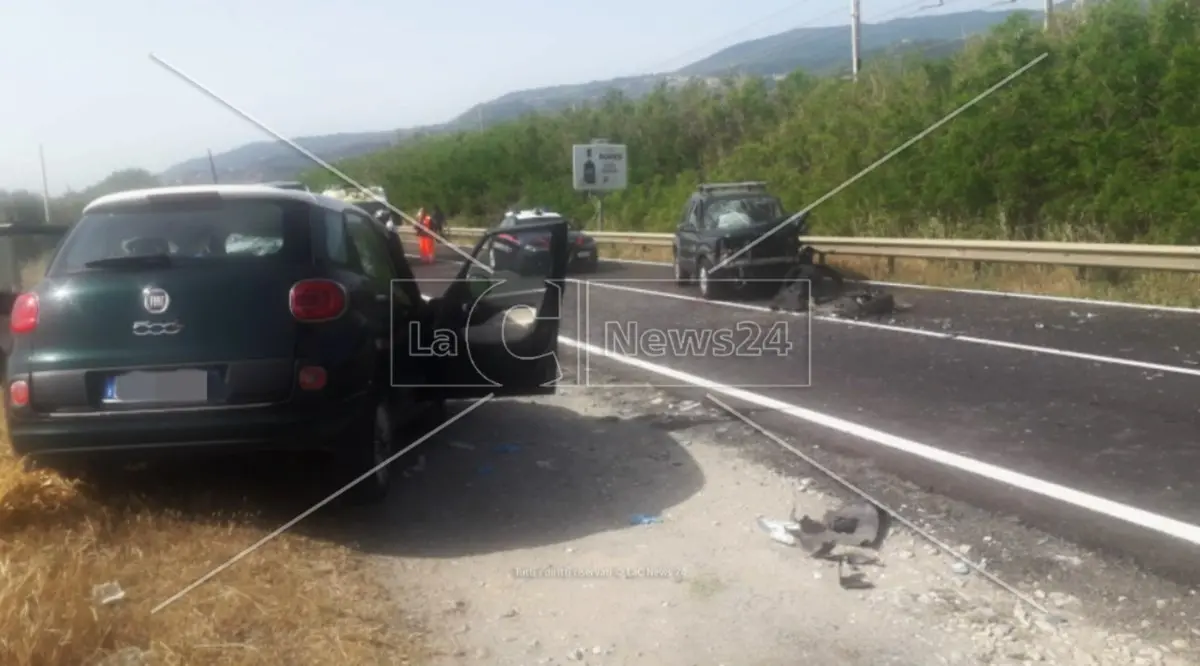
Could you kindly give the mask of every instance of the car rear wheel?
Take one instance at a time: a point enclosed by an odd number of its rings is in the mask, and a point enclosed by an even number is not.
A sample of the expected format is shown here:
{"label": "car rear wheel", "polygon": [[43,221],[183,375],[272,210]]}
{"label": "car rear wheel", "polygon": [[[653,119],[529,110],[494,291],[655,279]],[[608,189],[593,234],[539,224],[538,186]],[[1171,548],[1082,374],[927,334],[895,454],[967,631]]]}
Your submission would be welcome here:
{"label": "car rear wheel", "polygon": [[673,267],[675,283],[679,286],[686,286],[692,283],[691,275],[684,269],[677,251],[675,252],[673,258]]}
{"label": "car rear wheel", "polygon": [[392,476],[389,464],[383,464],[392,456],[395,436],[391,411],[387,401],[381,399],[376,404],[369,419],[365,418],[352,428],[350,438],[338,454],[339,483],[344,484],[349,483],[370,472],[366,477],[359,481],[346,492],[347,499],[353,504],[368,504],[383,501],[390,491]]}
{"label": "car rear wheel", "polygon": [[707,258],[700,258],[697,262],[697,274],[701,297],[707,300],[715,300],[721,296],[723,284],[713,280],[711,276],[711,266]]}

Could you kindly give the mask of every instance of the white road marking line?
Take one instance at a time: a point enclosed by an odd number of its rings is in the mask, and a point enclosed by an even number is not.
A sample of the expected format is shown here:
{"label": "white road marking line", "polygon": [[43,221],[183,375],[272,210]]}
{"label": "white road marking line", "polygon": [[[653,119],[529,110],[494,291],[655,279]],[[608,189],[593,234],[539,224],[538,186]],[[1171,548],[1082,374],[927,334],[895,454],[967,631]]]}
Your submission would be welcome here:
{"label": "white road marking line", "polygon": [[[1061,357],[1160,372],[1200,377],[1200,369],[1085,353],[1048,347],[920,329],[819,315],[811,315],[813,320],[842,325],[900,333],[918,336]],[[775,311],[766,307],[743,303],[705,300],[701,298],[687,295],[595,281],[587,281],[590,285],[616,290],[700,303],[721,307],[749,310],[779,315],[782,311]],[[643,282],[662,283],[659,279],[621,279],[622,282]],[[798,317],[805,316],[805,313],[788,313]]]}
{"label": "white road marking line", "polygon": [[[1200,314],[1200,308],[1173,306],[1072,297],[977,289],[961,288],[872,280],[847,280],[847,282],[907,289],[950,292],[963,294],[1075,304],[1096,307],[1110,307],[1189,314]],[[600,262],[605,262],[652,266],[671,267],[672,263],[642,260],[616,259],[602,258]]]}
{"label": "white road marking line", "polygon": [[779,412],[788,416],[952,468],[1072,505],[1200,546],[1200,526],[1187,523],[1011,470],[894,435],[882,431],[745,390],[732,387],[695,375],[627,356],[560,336],[559,343],[633,367],[764,408]]}
{"label": "white road marking line", "polygon": [[1190,314],[1200,314],[1200,308],[1196,308],[1092,299],[988,290],[931,286],[915,284],[868,280],[855,281],[866,284],[912,289],[944,291],[965,294],[1067,303],[1100,307],[1111,307]]}
{"label": "white road marking line", "polygon": [[939,539],[928,530],[917,525],[894,508],[863,490],[770,430],[709,393],[705,397],[776,444],[871,504],[890,515],[894,519],[925,539],[950,556],[964,563],[977,573],[1037,610],[1047,615],[1053,615],[1050,611],[1030,596],[1017,589],[953,547]]}
{"label": "white road marking line", "polygon": [[1200,546],[1200,526],[1191,524],[1074,489],[897,436],[872,428],[745,390],[732,387],[691,374],[615,353],[559,335],[559,342],[573,348],[595,354],[633,367],[788,415],[792,417],[889,448],[1085,509]]}

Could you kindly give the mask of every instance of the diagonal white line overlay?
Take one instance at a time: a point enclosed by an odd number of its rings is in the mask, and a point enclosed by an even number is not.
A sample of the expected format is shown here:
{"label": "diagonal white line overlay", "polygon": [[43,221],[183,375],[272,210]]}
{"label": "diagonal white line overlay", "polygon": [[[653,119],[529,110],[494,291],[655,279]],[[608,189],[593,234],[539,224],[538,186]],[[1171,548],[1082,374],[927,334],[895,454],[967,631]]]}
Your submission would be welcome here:
{"label": "diagonal white line overlay", "polygon": [[947,115],[844,182],[802,210],[782,221],[770,231],[744,246],[718,263],[710,271],[718,270],[762,241],[803,216],[894,157],[977,103],[1011,82],[1047,57],[1049,52],[1042,54]]}
{"label": "diagonal white line overlay", "polygon": [[155,54],[151,53],[149,58],[199,91],[281,142],[285,143],[298,152],[327,171],[373,200],[383,205],[413,227],[430,235],[489,274],[493,274],[493,269],[439,235],[424,227],[416,220],[362,185],[343,172],[293,141],[283,136],[249,114],[226,100],[208,88]]}
{"label": "diagonal white line overlay", "polygon": [[150,612],[151,616],[184,596],[264,545],[373,474],[380,469],[387,466],[419,445],[476,409],[493,398],[495,394],[488,394],[461,411],[371,469],[328,496],[220,565],[156,606]]}

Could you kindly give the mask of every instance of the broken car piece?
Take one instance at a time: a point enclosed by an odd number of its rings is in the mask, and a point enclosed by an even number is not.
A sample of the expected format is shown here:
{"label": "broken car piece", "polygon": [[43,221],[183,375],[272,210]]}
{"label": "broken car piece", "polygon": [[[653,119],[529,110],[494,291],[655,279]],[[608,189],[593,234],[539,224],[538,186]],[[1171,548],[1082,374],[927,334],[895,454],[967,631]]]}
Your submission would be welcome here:
{"label": "broken car piece", "polygon": [[822,556],[838,545],[855,547],[874,546],[879,542],[881,524],[880,509],[868,503],[857,503],[827,511],[820,522],[805,515],[797,518],[794,506],[789,521],[777,521],[759,517],[758,524],[773,540],[791,546],[798,545],[810,555]]}

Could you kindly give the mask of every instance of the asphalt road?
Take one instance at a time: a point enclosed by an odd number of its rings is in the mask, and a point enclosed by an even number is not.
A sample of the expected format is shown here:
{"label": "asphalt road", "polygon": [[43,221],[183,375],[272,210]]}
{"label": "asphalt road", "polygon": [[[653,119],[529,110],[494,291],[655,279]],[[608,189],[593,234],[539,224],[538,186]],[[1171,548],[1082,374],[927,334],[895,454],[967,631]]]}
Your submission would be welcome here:
{"label": "asphalt road", "polygon": [[[571,361],[583,369],[597,363],[631,381],[684,388],[708,381],[748,390],[751,399],[739,401],[765,426],[807,444],[864,457],[920,485],[1159,569],[1177,579],[1200,580],[1200,486],[1195,479],[1200,460],[1200,338],[1195,334],[1200,314],[916,289],[887,288],[911,310],[863,322],[773,313],[758,304],[703,302],[694,291],[671,284],[669,266],[607,263],[568,290],[562,336],[592,346]],[[737,351],[683,344],[681,339],[728,330]],[[416,270],[421,278],[452,276],[454,265],[449,261]],[[639,367],[600,355],[605,352],[650,363]],[[649,330],[641,346],[632,339]]]}

